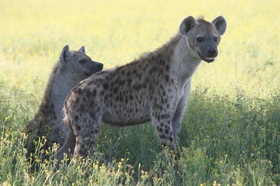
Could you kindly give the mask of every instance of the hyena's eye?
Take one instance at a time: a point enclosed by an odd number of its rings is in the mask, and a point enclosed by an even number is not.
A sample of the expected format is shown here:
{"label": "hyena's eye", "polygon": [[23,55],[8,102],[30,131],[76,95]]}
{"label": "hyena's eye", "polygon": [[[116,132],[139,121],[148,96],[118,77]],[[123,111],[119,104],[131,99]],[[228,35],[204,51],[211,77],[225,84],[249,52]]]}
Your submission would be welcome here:
{"label": "hyena's eye", "polygon": [[78,62],[81,64],[83,64],[87,62],[87,60],[85,59],[83,59]]}
{"label": "hyena's eye", "polygon": [[216,36],[214,36],[214,41],[217,42],[218,42],[218,37]]}
{"label": "hyena's eye", "polygon": [[202,42],[203,40],[203,38],[201,37],[197,37],[196,40],[198,43]]}

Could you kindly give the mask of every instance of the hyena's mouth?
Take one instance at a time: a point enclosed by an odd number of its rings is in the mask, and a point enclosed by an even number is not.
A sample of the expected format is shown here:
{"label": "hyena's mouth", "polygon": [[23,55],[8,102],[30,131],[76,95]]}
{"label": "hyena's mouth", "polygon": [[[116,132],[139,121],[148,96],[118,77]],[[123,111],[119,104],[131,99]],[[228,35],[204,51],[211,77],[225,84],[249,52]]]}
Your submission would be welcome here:
{"label": "hyena's mouth", "polygon": [[197,52],[200,58],[205,61],[209,63],[213,62],[215,59],[215,57],[203,57],[200,52]]}
{"label": "hyena's mouth", "polygon": [[84,73],[84,75],[88,77],[92,75],[94,73]]}
{"label": "hyena's mouth", "polygon": [[103,66],[99,68],[94,70],[95,71],[88,72],[84,72],[83,74],[88,77],[94,74],[103,70]]}
{"label": "hyena's mouth", "polygon": [[100,70],[96,70],[96,71],[84,73],[84,75],[88,77],[96,73],[102,71]]}

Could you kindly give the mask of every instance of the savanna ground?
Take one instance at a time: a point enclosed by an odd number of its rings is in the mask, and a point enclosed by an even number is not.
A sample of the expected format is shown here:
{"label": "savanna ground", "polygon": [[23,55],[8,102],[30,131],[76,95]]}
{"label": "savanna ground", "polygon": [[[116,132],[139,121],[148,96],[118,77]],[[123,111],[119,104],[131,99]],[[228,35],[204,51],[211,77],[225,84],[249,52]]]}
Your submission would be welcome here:
{"label": "savanna ground", "polygon": [[[280,1],[276,0],[193,1],[187,0],[168,1],[152,0],[135,1],[121,0],[114,1],[64,0],[60,1],[0,0],[0,151],[0,184],[5,185],[170,185],[280,185],[280,93],[279,89],[280,71],[280,36],[279,32],[280,14]],[[63,46],[69,44],[71,49],[76,49],[85,44],[87,53],[95,60],[104,63],[106,69],[127,63],[138,57],[141,53],[156,49],[175,35],[182,20],[189,15],[197,16],[204,15],[206,20],[212,20],[219,15],[223,15],[228,23],[228,27],[219,47],[219,55],[215,62],[210,64],[202,63],[193,78],[191,99],[183,123],[181,134],[181,157],[176,164],[171,155],[164,156],[150,124],[120,129],[104,126],[100,140],[97,146],[98,154],[81,162],[73,162],[68,167],[65,163],[59,170],[55,170],[51,161],[42,160],[40,150],[36,152],[37,169],[26,159],[24,145],[27,136],[22,133],[26,124],[37,110],[52,66],[57,60]],[[55,148],[49,152],[51,156],[56,151]],[[44,140],[38,144],[38,149]]]}

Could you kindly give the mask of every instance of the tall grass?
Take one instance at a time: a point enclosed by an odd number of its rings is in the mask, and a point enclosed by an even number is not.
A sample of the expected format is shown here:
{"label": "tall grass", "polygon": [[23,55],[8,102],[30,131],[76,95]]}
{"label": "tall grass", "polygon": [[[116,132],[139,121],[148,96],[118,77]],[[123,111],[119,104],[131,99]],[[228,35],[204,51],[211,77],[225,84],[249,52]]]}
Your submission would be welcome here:
{"label": "tall grass", "polygon": [[[278,25],[280,18],[279,10],[280,4],[277,0],[265,1],[261,0],[237,1],[186,1],[181,0],[175,1],[98,1],[34,1],[30,0],[18,1],[0,0],[0,139],[0,184],[7,185],[169,185],[280,185],[280,123],[279,60],[280,42]],[[57,59],[63,46],[69,44],[71,49],[76,49],[85,44],[87,53],[95,60],[103,62],[106,69],[129,62],[144,52],[153,50],[162,45],[177,32],[180,22],[188,15],[198,16],[203,14],[208,21],[221,14],[227,19],[228,29],[219,46],[219,56],[213,64],[202,63],[193,78],[191,99],[185,115],[181,133],[181,145],[180,160],[175,160],[172,155],[165,154],[149,123],[144,125],[119,129],[103,125],[96,155],[85,160],[62,165],[60,169],[56,171],[52,161],[42,160],[39,148],[45,140],[39,141],[35,170],[31,161],[26,160],[24,145],[27,136],[22,133],[26,124],[32,117],[38,107],[52,66]],[[57,151],[55,147],[48,152],[51,156]]]}

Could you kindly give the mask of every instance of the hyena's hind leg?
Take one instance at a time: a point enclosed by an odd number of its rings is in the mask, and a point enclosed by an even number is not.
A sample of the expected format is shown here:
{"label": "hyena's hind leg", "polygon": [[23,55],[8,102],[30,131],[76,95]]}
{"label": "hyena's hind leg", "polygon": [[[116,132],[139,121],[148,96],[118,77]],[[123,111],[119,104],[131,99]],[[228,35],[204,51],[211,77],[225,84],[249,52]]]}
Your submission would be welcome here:
{"label": "hyena's hind leg", "polygon": [[[86,157],[87,155],[91,155],[95,152],[93,147],[95,144],[99,136],[100,127],[101,119],[101,113],[99,108],[93,113],[89,113],[90,117],[87,116],[88,114],[83,113],[81,117],[75,116],[74,117],[75,121],[71,121],[70,127],[70,131],[65,143],[64,144],[58,152],[56,157],[59,162],[63,159],[63,155],[64,153],[69,154],[73,154],[74,157]],[[92,108],[91,111],[93,110]]]}
{"label": "hyena's hind leg", "polygon": [[[67,139],[65,143],[59,151],[57,157],[58,161],[62,160],[63,157],[63,153],[68,153],[70,148],[70,154],[73,154],[75,156],[80,156],[84,157],[88,155],[88,150],[95,148],[91,148],[96,142],[99,135],[100,125],[102,121],[102,113],[101,98],[99,97],[96,98],[96,94],[100,92],[95,91],[94,89],[93,94],[90,90],[82,88],[83,84],[81,84],[75,88],[69,96],[64,106],[64,122],[68,127],[70,132]],[[91,151],[90,154],[94,153],[94,150]]]}
{"label": "hyena's hind leg", "polygon": [[75,136],[75,143],[74,156],[78,156],[85,157],[88,155],[92,155],[94,152],[94,146],[96,143],[98,139],[100,130],[100,125],[102,121],[102,116],[100,107],[95,107],[97,108],[92,107],[94,108],[90,108],[89,113],[81,113],[82,117],[79,117],[77,122],[73,122],[71,126]]}

